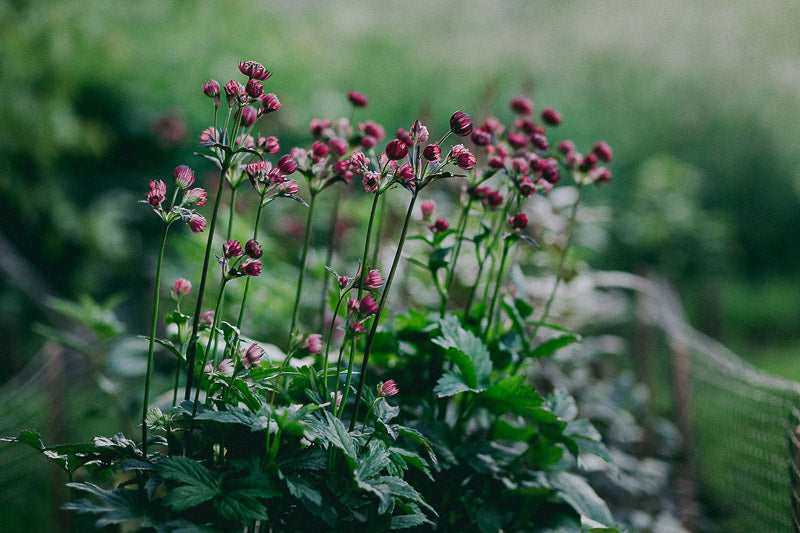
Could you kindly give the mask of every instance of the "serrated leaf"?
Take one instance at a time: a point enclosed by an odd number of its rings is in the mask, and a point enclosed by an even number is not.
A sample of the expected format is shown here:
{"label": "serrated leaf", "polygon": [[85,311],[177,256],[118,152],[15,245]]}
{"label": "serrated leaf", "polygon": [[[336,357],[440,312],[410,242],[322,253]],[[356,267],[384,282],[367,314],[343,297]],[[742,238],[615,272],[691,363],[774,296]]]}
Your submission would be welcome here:
{"label": "serrated leaf", "polygon": [[156,466],[158,472],[162,478],[182,483],[198,485],[204,485],[210,487],[219,487],[214,475],[200,463],[190,458],[182,456],[172,456],[174,457],[162,459]]}
{"label": "serrated leaf", "polygon": [[430,255],[428,261],[428,269],[435,275],[437,271],[448,266],[449,261],[446,259],[451,249],[451,247],[436,248]]}
{"label": "serrated leaf", "polygon": [[550,355],[556,351],[580,340],[579,336],[570,333],[549,339],[543,342],[538,346],[529,352],[528,357],[538,358]]}
{"label": "serrated leaf", "polygon": [[562,420],[569,422],[576,418],[578,412],[577,405],[573,397],[566,391],[562,389],[558,389],[548,396],[546,400],[547,407],[557,416]]}
{"label": "serrated leaf", "polygon": [[164,504],[179,512],[187,510],[213,498],[219,494],[219,491],[211,487],[204,485],[181,485],[169,491],[164,498]]}
{"label": "serrated leaf", "polygon": [[448,315],[439,321],[441,335],[431,341],[447,350],[447,354],[452,358],[464,378],[464,382],[473,390],[480,390],[486,387],[492,371],[492,365],[489,352],[483,341],[470,331],[463,328],[457,318],[453,315]]}
{"label": "serrated leaf", "polygon": [[216,411],[209,409],[197,414],[195,420],[205,420],[228,424],[240,424],[246,426],[252,426],[255,422],[255,417],[249,412],[229,405],[227,410],[221,411]]}
{"label": "serrated leaf", "polygon": [[532,387],[524,382],[526,376],[519,375],[504,378],[481,393],[479,397],[489,408],[493,413],[500,415],[511,413],[531,419],[541,423],[557,422],[557,417],[543,406],[544,400]]}
{"label": "serrated leaf", "polygon": [[302,502],[308,502],[313,504],[316,506],[321,506],[323,500],[320,492],[309,485],[296,475],[294,475],[285,477],[286,484],[290,494]]}
{"label": "serrated leaf", "polygon": [[477,392],[477,390],[470,387],[465,381],[463,375],[450,371],[444,374],[437,382],[434,391],[440,398],[452,396],[462,392],[473,391]]}
{"label": "serrated leaf", "polygon": [[576,510],[579,514],[604,526],[608,526],[613,523],[613,519],[606,503],[601,499],[584,478],[570,472],[558,472],[548,476],[549,485],[557,492],[559,496]]}
{"label": "serrated leaf", "polygon": [[390,462],[389,453],[385,446],[380,441],[372,441],[368,446],[366,452],[359,457],[359,462],[355,472],[358,478],[365,481],[379,474]]}
{"label": "serrated leaf", "polygon": [[355,459],[356,455],[355,445],[352,437],[349,433],[340,419],[334,417],[327,411],[323,411],[325,419],[325,425],[320,427],[324,430],[319,436],[334,446],[342,450],[349,457]]}
{"label": "serrated leaf", "polygon": [[395,516],[392,517],[390,525],[390,529],[393,530],[405,529],[415,527],[426,523],[433,524],[423,513],[419,512],[411,514]]}

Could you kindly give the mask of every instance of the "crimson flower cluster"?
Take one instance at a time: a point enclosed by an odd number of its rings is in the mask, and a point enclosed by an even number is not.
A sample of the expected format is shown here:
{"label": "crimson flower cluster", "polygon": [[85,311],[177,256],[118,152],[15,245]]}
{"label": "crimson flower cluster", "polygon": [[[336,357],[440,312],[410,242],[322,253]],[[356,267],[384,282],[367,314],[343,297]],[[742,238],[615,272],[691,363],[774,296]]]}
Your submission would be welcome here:
{"label": "crimson flower cluster", "polygon": [[258,242],[252,239],[248,241],[243,249],[239,241],[235,240],[230,240],[223,244],[223,256],[217,258],[219,262],[226,279],[231,279],[243,276],[257,276],[261,273],[262,263],[259,259],[263,254],[262,250]]}

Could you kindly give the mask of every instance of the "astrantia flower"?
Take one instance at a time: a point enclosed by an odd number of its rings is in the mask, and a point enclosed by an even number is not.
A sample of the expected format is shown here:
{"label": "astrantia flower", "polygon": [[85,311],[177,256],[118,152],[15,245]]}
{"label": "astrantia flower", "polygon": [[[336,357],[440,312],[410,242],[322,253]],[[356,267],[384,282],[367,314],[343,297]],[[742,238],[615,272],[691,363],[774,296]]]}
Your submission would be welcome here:
{"label": "astrantia flower", "polygon": [[200,135],[199,139],[200,143],[212,143],[217,142],[219,136],[218,131],[211,127],[210,127],[204,130]]}
{"label": "astrantia flower", "polygon": [[421,203],[420,207],[422,215],[423,220],[430,220],[435,210],[436,205],[433,200],[426,200]]}
{"label": "astrantia flower", "polygon": [[522,115],[530,115],[533,110],[533,106],[530,100],[523,96],[519,96],[512,99],[510,103],[510,107],[513,111]]}
{"label": "astrantia flower", "polygon": [[279,159],[277,164],[279,168],[284,175],[289,175],[293,173],[297,170],[297,164],[295,160],[289,154],[285,154]]}
{"label": "astrantia flower", "polygon": [[368,273],[364,280],[364,287],[370,289],[377,289],[383,284],[384,280],[379,270],[373,269],[368,272]]}
{"label": "astrantia flower", "polygon": [[429,227],[430,230],[435,233],[439,233],[443,232],[447,230],[449,226],[446,220],[439,218],[432,224]]}
{"label": "astrantia flower", "polygon": [[368,316],[376,314],[379,309],[374,297],[372,294],[366,294],[359,302],[359,310],[364,316]]}
{"label": "astrantia flower", "polygon": [[543,134],[537,133],[533,133],[530,137],[530,141],[533,146],[539,150],[544,151],[549,150],[550,146],[547,139]]}
{"label": "astrantia flower", "polygon": [[329,147],[324,143],[320,141],[315,141],[312,145],[311,151],[313,155],[312,157],[321,158],[327,155],[329,151]]}
{"label": "astrantia flower", "polygon": [[259,113],[262,115],[271,113],[281,108],[281,104],[278,98],[275,94],[271,93],[267,93],[262,95],[259,99],[260,104]]}
{"label": "astrantia flower", "polygon": [[384,397],[389,397],[398,394],[399,390],[394,380],[387,380],[389,381],[379,383],[377,386],[377,392],[379,396]]}
{"label": "astrantia flower", "polygon": [[409,163],[403,163],[395,172],[394,176],[396,180],[403,182],[410,182],[414,180],[415,176],[413,168]]}
{"label": "astrantia flower", "polygon": [[202,89],[204,94],[212,98],[220,96],[220,87],[219,83],[215,80],[211,79],[204,84]]}
{"label": "astrantia flower", "polygon": [[378,190],[380,183],[380,174],[376,172],[372,171],[366,171],[363,175],[362,184],[363,190],[369,194],[376,192]]}
{"label": "astrantia flower", "polygon": [[439,161],[441,152],[438,144],[434,143],[426,145],[423,151],[423,157],[429,161],[434,162]]}
{"label": "astrantia flower", "polygon": [[166,194],[166,185],[163,181],[159,180],[150,180],[150,190],[146,197],[148,203],[154,208],[159,207],[165,198]]}
{"label": "astrantia flower", "polygon": [[223,255],[228,259],[242,256],[244,252],[240,243],[238,240],[232,239],[223,244]]}
{"label": "astrantia flower", "polygon": [[523,133],[519,132],[510,132],[507,138],[508,143],[515,148],[523,148],[527,145],[528,141],[527,137]]}
{"label": "astrantia flower", "polygon": [[294,180],[288,180],[279,184],[278,188],[280,192],[284,194],[295,195],[299,192],[299,188],[297,184]]}
{"label": "astrantia flower", "polygon": [[494,210],[498,209],[502,205],[504,201],[504,196],[499,191],[495,190],[488,193],[486,197],[486,201],[488,205],[489,209]]}
{"label": "astrantia flower", "polygon": [[408,146],[403,140],[399,139],[394,139],[388,143],[386,147],[386,153],[387,157],[391,160],[399,160],[405,157],[408,153]]}
{"label": "astrantia flower", "polygon": [[351,103],[356,107],[365,107],[368,105],[369,101],[365,95],[359,92],[355,91],[350,91],[346,94]]}
{"label": "astrantia flower", "polygon": [[257,113],[251,106],[246,106],[241,109],[241,122],[242,126],[246,128],[254,125],[258,117]]}
{"label": "astrantia flower", "polygon": [[239,270],[243,275],[252,276],[257,276],[261,273],[262,263],[260,260],[258,260],[247,258],[239,265]]}
{"label": "astrantia flower", "polygon": [[531,195],[535,192],[535,185],[533,181],[527,176],[523,176],[520,180],[518,187],[519,192],[522,197],[527,197]]}
{"label": "astrantia flower", "polygon": [[303,348],[307,351],[312,354],[317,354],[321,352],[323,345],[321,334],[315,333],[308,335],[303,344]]}
{"label": "astrantia flower", "polygon": [[462,145],[459,144],[452,147],[451,154],[455,161],[456,165],[465,170],[472,170],[477,162],[476,157],[467,149]]}
{"label": "astrantia flower", "polygon": [[429,137],[429,133],[427,127],[421,124],[420,120],[416,120],[412,125],[410,133],[413,139],[418,143],[426,143]]}
{"label": "astrantia flower", "polygon": [[364,174],[367,170],[369,166],[370,162],[364,153],[360,151],[355,151],[357,152],[352,153],[349,159],[350,170],[355,174],[360,176]]}
{"label": "astrantia flower", "polygon": [[173,177],[175,185],[181,189],[185,189],[189,187],[194,183],[195,179],[195,175],[191,168],[185,165],[178,165],[173,172]]}
{"label": "astrantia flower", "polygon": [[343,139],[339,138],[331,138],[328,142],[328,146],[333,152],[335,154],[340,157],[346,154],[349,148],[347,141]]}
{"label": "astrantia flower", "polygon": [[595,182],[599,185],[606,184],[610,181],[611,177],[611,173],[609,169],[605,167],[598,167],[589,172],[589,179]]}
{"label": "astrantia flower", "polygon": [[255,61],[245,61],[238,64],[239,70],[245,75],[252,79],[263,81],[267,80],[272,74],[261,64]]}
{"label": "astrantia flower", "polygon": [[257,241],[253,239],[247,241],[245,248],[245,252],[250,258],[256,259],[260,258],[263,254],[261,247]]}
{"label": "astrantia flower", "polygon": [[450,130],[455,134],[461,136],[466,136],[471,134],[473,130],[473,125],[470,116],[466,113],[457,110],[450,118]]}
{"label": "astrantia flower", "polygon": [[404,128],[399,128],[396,134],[396,138],[400,140],[404,143],[410,148],[414,145],[414,141],[410,133]]}
{"label": "astrantia flower", "polygon": [[608,162],[613,158],[613,153],[610,147],[607,143],[602,141],[595,143],[591,151],[596,154],[599,159],[604,162]]}
{"label": "astrantia flower", "polygon": [[329,128],[331,124],[329,120],[325,119],[312,119],[309,126],[310,132],[313,137],[316,138],[322,137],[323,134],[327,128]]}
{"label": "astrantia flower", "polygon": [[349,283],[352,279],[345,275],[341,275],[337,277],[337,282],[340,288],[340,289],[344,289]]}
{"label": "astrantia flower", "polygon": [[527,216],[523,213],[519,213],[508,218],[508,223],[514,230],[519,231],[527,226],[528,222]]}
{"label": "astrantia flower", "polygon": [[201,324],[212,325],[214,321],[214,310],[207,310],[200,315],[198,322]]}
{"label": "astrantia flower", "polygon": [[240,83],[234,80],[231,80],[226,84],[225,89],[226,97],[228,102],[231,107],[235,106],[241,99],[245,94],[245,90],[244,86]]}
{"label": "astrantia flower", "polygon": [[202,216],[196,213],[192,212],[186,216],[186,220],[192,232],[196,233],[200,233],[204,231],[207,225],[207,220]]}
{"label": "astrantia flower", "polygon": [[264,151],[273,154],[277,154],[280,150],[280,146],[279,139],[273,135],[268,137],[261,137],[258,139],[257,146],[264,150]]}
{"label": "astrantia flower", "polygon": [[258,364],[263,357],[265,353],[263,349],[256,343],[252,343],[247,349],[242,356],[242,363],[246,368],[250,368]]}
{"label": "astrantia flower", "polygon": [[488,146],[491,142],[491,134],[487,131],[483,129],[477,129],[473,131],[471,138],[474,143],[479,146]]}
{"label": "astrantia flower", "polygon": [[178,278],[174,283],[172,289],[172,293],[174,298],[178,299],[183,296],[187,294],[191,291],[192,286],[189,280],[182,278]]}
{"label": "astrantia flower", "polygon": [[385,131],[383,127],[373,121],[369,120],[364,123],[359,125],[359,131],[364,135],[373,137],[377,142],[382,141],[385,137]]}
{"label": "astrantia flower", "polygon": [[263,87],[259,81],[255,79],[250,79],[247,83],[245,87],[246,92],[251,98],[256,99],[263,95]]}
{"label": "astrantia flower", "polygon": [[547,108],[542,111],[541,116],[542,120],[547,124],[553,126],[557,126],[561,123],[562,119],[561,115],[555,109],[551,108]]}

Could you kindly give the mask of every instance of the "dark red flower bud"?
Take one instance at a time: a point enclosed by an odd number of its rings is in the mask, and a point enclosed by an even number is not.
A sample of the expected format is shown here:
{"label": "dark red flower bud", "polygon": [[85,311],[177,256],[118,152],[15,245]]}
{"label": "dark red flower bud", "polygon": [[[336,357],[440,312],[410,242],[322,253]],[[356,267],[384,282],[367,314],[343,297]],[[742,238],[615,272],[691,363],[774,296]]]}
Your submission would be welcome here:
{"label": "dark red flower bud", "polygon": [[456,111],[450,118],[450,130],[455,134],[461,136],[466,136],[471,134],[473,130],[473,126],[470,115],[460,111]]}
{"label": "dark red flower bud", "polygon": [[248,61],[244,62],[240,62],[238,65],[239,70],[250,78],[263,81],[269,78],[272,74],[262,65],[255,61]]}
{"label": "dark red flower bud", "polygon": [[185,165],[178,165],[173,172],[173,176],[174,182],[177,187],[181,189],[185,189],[189,187],[194,183],[195,179],[195,175],[191,168]]}
{"label": "dark red flower bud", "polygon": [[378,145],[377,144],[377,139],[374,137],[370,135],[366,135],[362,138],[361,143],[362,147],[368,150],[373,148]]}
{"label": "dark red flower bud", "polygon": [[499,191],[496,190],[489,192],[486,198],[489,209],[494,210],[498,209],[502,205],[504,201],[504,196]]}
{"label": "dark red flower bud", "polygon": [[598,157],[594,152],[589,152],[591,153],[585,155],[582,160],[579,164],[579,169],[585,172],[587,172],[595,168],[597,163]]}
{"label": "dark red flower bud", "polygon": [[310,123],[310,133],[314,138],[318,138],[322,136],[325,130],[330,127],[330,121],[325,119],[312,119]]}
{"label": "dark red flower bud", "polygon": [[522,115],[530,115],[533,110],[533,106],[530,100],[524,96],[519,96],[512,99],[510,103],[510,107],[513,111]]}
{"label": "dark red flower bud", "polygon": [[255,79],[250,79],[247,83],[245,87],[246,93],[252,98],[256,99],[263,95],[263,87],[259,81]]}
{"label": "dark red flower bud", "polygon": [[602,141],[595,143],[591,151],[596,154],[601,161],[608,162],[612,159],[613,153],[610,147],[607,143]]}
{"label": "dark red flower bud", "polygon": [[545,151],[549,150],[550,146],[548,141],[546,137],[539,133],[533,133],[530,138],[531,144],[536,148],[541,151]]}
{"label": "dark red flower bud", "polygon": [[338,156],[342,156],[346,154],[349,148],[348,142],[343,139],[339,138],[331,138],[328,142],[328,147]]}
{"label": "dark red flower bud", "polygon": [[385,137],[385,132],[382,126],[372,121],[369,120],[359,126],[359,130],[366,136],[370,136],[374,137],[378,141],[382,141]]}
{"label": "dark red flower bud", "polygon": [[320,141],[317,141],[312,144],[312,152],[315,156],[320,158],[325,156],[328,154],[329,150],[328,146],[324,143]]}
{"label": "dark red flower bud", "polygon": [[203,85],[203,90],[204,94],[210,97],[215,98],[219,97],[220,93],[220,87],[219,83],[215,80],[212,79],[208,81]]}
{"label": "dark red flower bud", "polygon": [[439,218],[434,223],[429,226],[429,229],[435,233],[439,233],[443,232],[447,230],[449,226],[446,220]]}
{"label": "dark red flower bud", "polygon": [[260,110],[260,114],[268,114],[278,110],[282,106],[277,96],[271,92],[267,94],[263,94],[259,99],[261,105]]}
{"label": "dark red flower bud", "polygon": [[232,107],[245,95],[245,90],[244,86],[240,83],[234,80],[230,80],[225,87],[226,97],[229,104]]}
{"label": "dark red flower bud", "polygon": [[261,273],[262,263],[260,260],[258,260],[247,258],[240,264],[239,269],[242,274],[249,276],[257,276]]}
{"label": "dark red flower bud", "polygon": [[365,107],[368,105],[369,101],[365,95],[359,92],[355,91],[349,91],[347,96],[351,103],[356,107]]}
{"label": "dark red flower bud", "polygon": [[489,159],[489,160],[488,164],[490,168],[496,169],[500,169],[504,167],[505,159],[504,157],[500,156],[494,156]]}
{"label": "dark red flower bud", "polygon": [[604,167],[598,167],[589,172],[589,178],[596,182],[599,185],[607,184],[611,178],[611,173],[608,168]]}
{"label": "dark red flower bud", "polygon": [[243,255],[243,251],[240,242],[232,239],[223,244],[223,253],[225,257],[229,259],[235,257],[239,257]]}
{"label": "dark red flower bud", "polygon": [[148,203],[154,208],[159,206],[164,201],[166,194],[166,185],[163,181],[159,180],[150,180],[150,190],[146,197]]}
{"label": "dark red flower bud", "polygon": [[377,313],[378,309],[378,305],[373,295],[371,294],[366,294],[359,302],[359,309],[362,314],[367,316],[372,315]]}
{"label": "dark red flower bud", "polygon": [[289,175],[295,172],[297,168],[297,163],[288,153],[279,159],[277,165],[278,167],[284,175]]}
{"label": "dark red flower bud", "polygon": [[411,135],[407,130],[403,128],[399,128],[397,131],[396,138],[400,140],[404,143],[410,148],[414,145],[414,141]]}
{"label": "dark red flower bud", "polygon": [[395,172],[395,179],[400,181],[409,182],[414,180],[415,176],[414,171],[410,164],[404,162]]}
{"label": "dark red flower bud", "polygon": [[542,128],[537,127],[533,121],[529,119],[519,119],[515,121],[515,129],[520,130],[525,133],[529,135],[538,131],[541,130],[543,131]]}
{"label": "dark red flower bud", "polygon": [[423,155],[428,161],[435,162],[440,159],[440,148],[438,144],[433,143],[426,146],[423,150]]}
{"label": "dark red flower bud", "polygon": [[519,213],[511,217],[509,217],[508,222],[514,229],[518,231],[526,227],[528,223],[527,215],[523,213]]}
{"label": "dark red flower bud", "polygon": [[555,109],[551,108],[547,108],[542,111],[541,116],[542,120],[547,124],[553,126],[557,126],[561,123],[562,119],[561,115]]}
{"label": "dark red flower bud", "polygon": [[563,140],[558,143],[557,148],[562,154],[566,155],[576,150],[576,147],[573,141],[569,140]]}
{"label": "dark red flower bud", "polygon": [[408,153],[408,145],[402,140],[398,139],[394,139],[388,143],[386,147],[386,154],[389,160],[399,160],[405,157]]}
{"label": "dark red flower bud", "polygon": [[476,129],[472,134],[472,140],[476,145],[481,146],[488,146],[491,142],[491,134],[487,131],[483,129]]}
{"label": "dark red flower bud", "polygon": [[508,143],[515,148],[523,148],[527,145],[528,141],[527,137],[523,133],[517,132],[513,132],[508,134]]}
{"label": "dark red flower bud", "polygon": [[256,121],[258,117],[257,113],[252,107],[246,106],[241,109],[241,123],[243,127],[247,128],[252,126]]}
{"label": "dark red flower bud", "polygon": [[254,259],[260,258],[263,254],[261,247],[258,242],[253,239],[247,241],[245,248],[245,253],[250,257]]}
{"label": "dark red flower bud", "polygon": [[558,168],[558,163],[556,159],[552,158],[541,160],[541,169],[540,171],[543,179],[550,183],[554,184],[560,182],[560,176]]}
{"label": "dark red flower bud", "polygon": [[533,181],[527,176],[523,176],[520,180],[518,188],[519,192],[522,197],[527,197],[535,193],[535,185]]}

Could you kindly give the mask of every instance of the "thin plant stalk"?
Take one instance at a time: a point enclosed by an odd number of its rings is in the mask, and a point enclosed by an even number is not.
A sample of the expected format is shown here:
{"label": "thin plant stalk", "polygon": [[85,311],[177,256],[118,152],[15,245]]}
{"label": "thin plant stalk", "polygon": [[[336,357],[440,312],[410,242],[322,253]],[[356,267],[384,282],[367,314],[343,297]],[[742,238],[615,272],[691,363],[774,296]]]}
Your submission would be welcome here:
{"label": "thin plant stalk", "polygon": [[[306,226],[306,231],[301,259],[301,263],[293,313],[289,334],[290,342],[294,333],[297,322],[299,311],[308,253],[310,242],[315,202],[317,192],[312,189],[310,195],[309,208]],[[288,359],[288,358],[284,361],[284,367]]]}
{"label": "thin plant stalk", "polygon": [[376,266],[377,264],[380,246],[380,240],[386,208],[384,195],[381,195],[379,212],[378,219],[378,224],[375,233],[374,245],[372,257],[371,266]]}
{"label": "thin plant stalk", "polygon": [[449,296],[454,276],[456,265],[464,235],[468,218],[468,214],[473,200],[472,195],[468,195],[468,200],[466,205],[462,210],[459,221],[455,244],[451,257],[450,265],[448,269],[444,284],[445,296],[442,300],[440,306],[440,316],[444,316],[446,308],[447,299]]}
{"label": "thin plant stalk", "polygon": [[[239,314],[237,320],[237,328],[241,329],[247,299],[248,295],[251,276],[246,276],[245,285]],[[254,227],[253,236],[253,240],[258,240],[259,223],[263,206],[260,202],[258,207]]]}
{"label": "thin plant stalk", "polygon": [[[555,281],[553,287],[540,317],[536,323],[530,337],[531,339],[535,339],[537,333],[548,317],[558,289],[564,274],[564,267],[566,262],[566,258],[572,242],[577,216],[578,208],[580,203],[583,184],[579,182],[577,186],[577,197],[572,207],[568,224],[568,231],[566,243],[560,257]],[[524,358],[520,358],[515,364],[512,374],[513,376],[518,372],[522,365]]]}
{"label": "thin plant stalk", "polygon": [[184,395],[184,400],[190,400],[194,374],[194,369],[196,354],[196,346],[198,339],[199,319],[202,311],[202,307],[206,285],[211,253],[221,198],[225,181],[225,175],[230,168],[231,160],[231,155],[227,153],[223,162],[220,174],[220,181],[216,196],[211,218],[208,228],[208,235],[200,283],[195,311],[192,324],[192,332],[187,349],[187,377]]}
{"label": "thin plant stalk", "polygon": [[346,294],[342,294],[338,299],[333,314],[326,342],[323,371],[324,372],[323,387],[323,392],[327,398],[328,369],[329,363],[329,352],[337,315]]}
{"label": "thin plant stalk", "polygon": [[384,289],[370,330],[366,340],[363,358],[355,401],[355,409],[350,425],[350,432],[354,429],[358,414],[360,401],[363,391],[372,343],[392,284],[403,249],[406,238],[409,225],[419,190],[415,190],[412,194],[411,198],[405,218],[400,238],[390,271],[389,275],[386,280]]}
{"label": "thin plant stalk", "polygon": [[[209,338],[201,365],[201,369],[204,368],[208,361],[210,352],[216,350],[217,331],[217,327],[219,323],[219,319],[220,311],[226,285],[226,280],[223,279],[218,296],[214,312],[214,317]],[[195,396],[192,417],[196,415],[200,390],[199,385],[195,392]]]}
{"label": "thin plant stalk", "polygon": [[[339,392],[340,382],[339,378],[341,370],[341,365],[343,358],[344,351],[348,341],[345,339],[340,347],[337,361],[336,376],[333,400],[334,406],[334,412],[336,416],[340,418],[344,405],[344,401],[341,402],[341,406],[337,405]],[[350,342],[354,342],[354,340]]]}
{"label": "thin plant stalk", "polygon": [[[468,316],[470,311],[487,261],[491,255],[491,251],[495,246],[500,237],[503,221],[506,217],[510,208],[511,202],[508,201],[501,215],[496,224],[497,224],[493,231],[493,235],[491,240],[486,249],[486,254],[482,260],[479,259],[479,266],[475,281],[470,291],[467,302],[465,306],[464,316]],[[482,299],[486,300],[486,293]],[[487,281],[487,288],[489,284]]]}
{"label": "thin plant stalk", "polygon": [[[340,204],[341,189],[337,187],[328,227],[329,231],[326,246],[326,257],[324,265],[331,266],[334,250],[334,246],[336,234],[336,223],[338,219]],[[321,292],[319,309],[318,313],[319,317],[319,330],[323,329],[325,321],[325,312],[327,301],[327,294],[328,278],[323,273],[323,284]]]}
{"label": "thin plant stalk", "polygon": [[511,243],[507,240],[504,245],[496,280],[493,294],[487,314],[487,321],[484,333],[484,339],[488,336],[495,313],[495,309],[502,282],[504,278],[504,271],[507,258]]}
{"label": "thin plant stalk", "polygon": [[148,352],[146,375],[144,393],[142,413],[142,451],[144,456],[147,457],[147,425],[146,420],[149,404],[149,398],[151,385],[155,338],[158,318],[160,285],[163,259],[169,224],[166,224],[163,229],[157,262],[153,300],[153,310]]}

